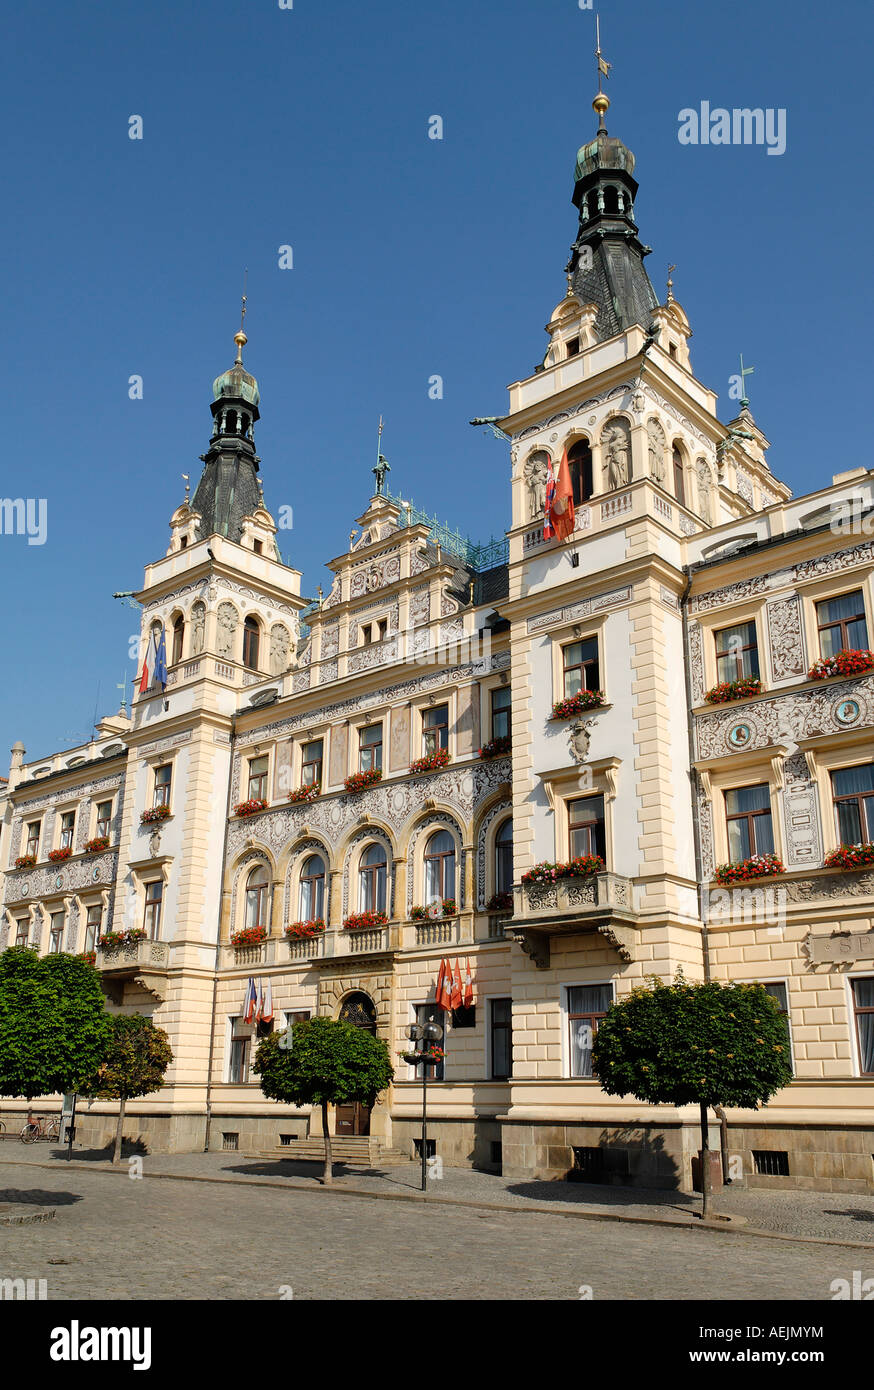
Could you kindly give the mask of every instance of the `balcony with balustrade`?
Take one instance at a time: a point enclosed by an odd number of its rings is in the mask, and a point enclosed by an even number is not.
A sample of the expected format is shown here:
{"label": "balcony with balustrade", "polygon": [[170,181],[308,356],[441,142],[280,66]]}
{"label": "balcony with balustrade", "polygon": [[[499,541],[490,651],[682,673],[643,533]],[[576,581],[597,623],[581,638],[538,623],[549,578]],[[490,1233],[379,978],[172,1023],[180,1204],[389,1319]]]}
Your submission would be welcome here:
{"label": "balcony with balustrade", "polygon": [[568,877],[545,883],[524,883],[514,887],[514,912],[504,929],[517,940],[538,968],[549,968],[551,939],[557,937],[599,932],[624,961],[634,960],[639,933],[633,882],[629,879],[607,871],[587,877]]}

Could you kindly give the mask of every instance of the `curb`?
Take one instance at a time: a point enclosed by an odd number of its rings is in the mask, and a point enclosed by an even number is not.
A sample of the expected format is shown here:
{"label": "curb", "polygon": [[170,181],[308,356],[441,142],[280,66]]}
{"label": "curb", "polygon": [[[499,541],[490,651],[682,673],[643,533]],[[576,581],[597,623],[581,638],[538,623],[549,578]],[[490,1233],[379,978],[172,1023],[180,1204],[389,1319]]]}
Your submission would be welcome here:
{"label": "curb", "polygon": [[[313,1185],[291,1178],[282,1181],[266,1178],[234,1178],[153,1172],[143,1174],[144,1178],[223,1185],[248,1186],[283,1191],[289,1191],[438,1206],[452,1206],[473,1210],[520,1215],[543,1215],[580,1220],[622,1223],[643,1226],[658,1226],[671,1229],[714,1232],[735,1236],[747,1236],[805,1244],[827,1245],[866,1250],[874,1250],[874,1243],[829,1237],[804,1236],[757,1228],[743,1224],[748,1218],[730,1217],[726,1222],[709,1220],[706,1224],[697,1216],[684,1220],[652,1216],[640,1216],[590,1210],[561,1210],[535,1203],[525,1207],[450,1197],[440,1197],[419,1193],[385,1193],[356,1188]],[[26,1166],[56,1172],[73,1170],[126,1178],[128,1172],[70,1160],[63,1163],[30,1163]],[[0,1159],[0,1166],[25,1166],[12,1160]]]}

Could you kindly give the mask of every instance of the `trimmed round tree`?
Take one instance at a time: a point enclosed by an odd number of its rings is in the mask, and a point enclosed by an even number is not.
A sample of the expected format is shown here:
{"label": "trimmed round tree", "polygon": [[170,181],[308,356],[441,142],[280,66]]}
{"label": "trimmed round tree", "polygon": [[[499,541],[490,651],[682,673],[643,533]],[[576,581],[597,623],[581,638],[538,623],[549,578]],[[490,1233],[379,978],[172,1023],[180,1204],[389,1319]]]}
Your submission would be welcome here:
{"label": "trimmed round tree", "polygon": [[325,1148],[324,1183],[332,1182],[332,1154],[329,1127],[329,1105],[360,1103],[372,1107],[380,1093],[391,1084],[393,1072],[386,1043],[363,1029],[341,1020],[316,1017],[295,1024],[282,1032],[274,1032],[260,1042],[253,1067],[265,1096],[293,1105],[319,1105],[321,1109]]}
{"label": "trimmed round tree", "polygon": [[98,972],[89,963],[76,956],[60,953],[40,957],[34,950],[13,947],[0,954],[0,1094],[25,1097],[29,1101],[36,1097],[79,1090],[85,1078],[93,1074],[105,1056],[111,1027]]}
{"label": "trimmed round tree", "polygon": [[105,1056],[93,1077],[83,1083],[80,1089],[84,1095],[97,1099],[119,1100],[119,1110],[112,1163],[120,1162],[126,1102],[131,1098],[153,1093],[163,1087],[165,1070],[173,1058],[167,1033],[145,1015],[111,1015],[110,1022],[111,1032]]}
{"label": "trimmed round tree", "polygon": [[630,1095],[644,1102],[682,1106],[695,1104],[699,1107],[704,1161],[702,1174],[703,1218],[709,1214],[708,1107],[719,1105],[758,1109],[792,1079],[788,1032],[775,1000],[757,983],[686,982],[680,975],[672,985],[652,976],[645,986],[612,1005],[598,1027],[593,1049],[593,1070],[605,1093],[621,1096]]}

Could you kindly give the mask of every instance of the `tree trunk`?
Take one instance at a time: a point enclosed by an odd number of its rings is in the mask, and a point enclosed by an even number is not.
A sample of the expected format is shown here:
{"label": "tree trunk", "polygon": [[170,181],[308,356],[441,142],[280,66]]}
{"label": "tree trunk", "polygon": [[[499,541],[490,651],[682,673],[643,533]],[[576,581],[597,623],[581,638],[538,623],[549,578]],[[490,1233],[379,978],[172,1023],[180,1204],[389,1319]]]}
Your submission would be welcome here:
{"label": "tree trunk", "polygon": [[118,1164],[121,1159],[123,1129],[125,1109],[125,1096],[119,1097],[119,1109],[112,1164]]}
{"label": "tree trunk", "polygon": [[329,1105],[327,1101],[322,1101],[322,1118],[325,1148],[325,1160],[323,1178],[323,1184],[331,1184],[333,1179],[332,1168],[332,1155],[331,1136],[329,1130]]}
{"label": "tree trunk", "polygon": [[703,1101],[700,1106],[700,1115],[702,1144],[701,1148],[702,1184],[702,1219],[707,1220],[710,1214],[710,1182],[708,1106]]}

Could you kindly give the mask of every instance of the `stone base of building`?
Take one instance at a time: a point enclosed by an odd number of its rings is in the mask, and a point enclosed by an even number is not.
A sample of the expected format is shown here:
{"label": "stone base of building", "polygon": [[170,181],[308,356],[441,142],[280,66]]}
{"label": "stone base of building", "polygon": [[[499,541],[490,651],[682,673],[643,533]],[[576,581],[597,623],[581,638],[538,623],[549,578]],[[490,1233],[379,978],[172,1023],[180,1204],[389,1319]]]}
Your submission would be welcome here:
{"label": "stone base of building", "polygon": [[[501,1134],[501,1121],[496,1117],[477,1117],[476,1119],[436,1120],[428,1123],[428,1148],[438,1156],[446,1167],[469,1167],[500,1174],[502,1165]],[[395,1149],[407,1153],[411,1159],[420,1156],[421,1120],[392,1118],[392,1144]]]}

